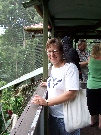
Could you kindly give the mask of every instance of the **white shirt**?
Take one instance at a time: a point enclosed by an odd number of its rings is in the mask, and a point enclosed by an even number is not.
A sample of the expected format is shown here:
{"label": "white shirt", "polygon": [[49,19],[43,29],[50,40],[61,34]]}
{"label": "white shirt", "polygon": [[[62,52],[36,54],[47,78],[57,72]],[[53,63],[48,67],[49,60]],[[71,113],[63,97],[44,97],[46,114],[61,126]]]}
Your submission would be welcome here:
{"label": "white shirt", "polygon": [[[53,65],[50,76],[47,81],[48,98],[48,99],[53,98],[63,93],[66,88],[66,91],[73,90],[79,90],[79,72],[75,64],[71,63],[66,63],[63,67],[57,68],[56,69]],[[59,104],[59,105],[50,106],[49,109],[50,114],[54,116],[55,117],[62,118],[64,117],[63,112],[63,104]]]}

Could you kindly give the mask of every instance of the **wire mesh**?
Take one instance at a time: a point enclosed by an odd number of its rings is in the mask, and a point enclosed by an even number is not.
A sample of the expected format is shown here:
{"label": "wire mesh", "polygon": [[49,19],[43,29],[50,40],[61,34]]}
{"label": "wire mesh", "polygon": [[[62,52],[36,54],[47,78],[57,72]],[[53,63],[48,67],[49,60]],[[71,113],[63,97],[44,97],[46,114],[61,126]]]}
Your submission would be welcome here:
{"label": "wire mesh", "polygon": [[[40,22],[42,22],[42,19],[35,10],[34,7],[31,7],[27,9],[24,9],[21,3],[27,1],[25,0],[21,0],[19,3],[19,0],[15,1],[17,2],[9,1],[9,8],[2,9],[3,11],[2,17],[3,19],[3,15],[6,14],[6,10],[8,13],[4,23],[2,19],[2,24],[0,24],[1,27],[5,29],[3,34],[0,35],[0,40],[1,38],[0,45],[0,69],[0,77],[1,81],[6,81],[4,82],[8,83],[18,78],[23,75],[35,70],[36,69],[43,66],[43,59],[42,55],[43,51],[43,36],[42,34],[38,34],[34,36],[33,37],[34,33],[32,32],[28,32],[23,29],[25,28],[23,27],[32,25],[37,24]],[[6,3],[7,2],[1,2],[4,3],[4,7]]]}
{"label": "wire mesh", "polygon": [[[0,26],[3,30],[3,32],[0,31],[0,87],[1,87],[7,84],[24,75],[33,71],[38,68],[43,67],[43,34],[38,34],[34,36],[33,37],[34,33],[32,32],[28,32],[23,29],[25,28],[23,27],[32,25],[42,22],[42,18],[38,15],[33,6],[27,9],[24,9],[21,3],[27,1],[25,0],[16,0],[16,2],[12,0],[6,1],[1,0],[2,7],[0,11]],[[26,83],[28,87],[22,89],[24,89],[21,93],[19,92],[17,93],[18,87],[10,87],[4,90],[0,91],[0,101],[2,104],[2,112],[4,113],[4,117],[6,121],[6,124],[8,124],[10,118],[8,118],[7,110],[12,110],[18,114],[20,116],[24,108],[35,90],[37,86],[37,82],[41,77],[42,79],[42,74],[35,76],[34,85],[32,89],[32,87],[31,80],[27,80],[19,86],[24,85],[25,87]],[[3,124],[3,121],[0,126],[0,129],[3,127],[2,132],[0,131],[1,134],[5,134],[6,135],[9,129],[9,125],[7,129]],[[16,97],[15,93],[19,94]],[[0,118],[2,118],[2,115],[0,115]],[[14,108],[17,106],[19,108]],[[17,105],[14,104],[18,103],[17,104]]]}

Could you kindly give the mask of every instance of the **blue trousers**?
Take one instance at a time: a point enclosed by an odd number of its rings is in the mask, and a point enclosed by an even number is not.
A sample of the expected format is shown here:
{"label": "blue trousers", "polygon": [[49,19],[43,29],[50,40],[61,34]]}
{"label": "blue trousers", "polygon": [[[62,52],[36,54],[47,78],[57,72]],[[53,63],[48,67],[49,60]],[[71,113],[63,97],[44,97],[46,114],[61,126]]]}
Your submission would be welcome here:
{"label": "blue trousers", "polygon": [[53,116],[49,114],[49,135],[80,135],[80,129],[73,131],[75,132],[68,133],[65,129],[64,119],[62,118],[53,117]]}

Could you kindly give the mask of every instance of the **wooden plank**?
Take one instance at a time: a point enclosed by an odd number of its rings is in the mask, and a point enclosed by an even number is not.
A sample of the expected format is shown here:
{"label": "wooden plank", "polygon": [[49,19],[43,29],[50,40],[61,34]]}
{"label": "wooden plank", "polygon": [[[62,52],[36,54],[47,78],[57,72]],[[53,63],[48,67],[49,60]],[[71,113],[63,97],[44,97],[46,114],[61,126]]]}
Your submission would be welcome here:
{"label": "wooden plank", "polygon": [[[18,120],[15,126],[12,130],[10,134],[11,135],[28,135],[29,130],[31,127],[31,125],[34,119],[38,119],[35,117],[39,117],[37,114],[36,116],[37,110],[41,108],[42,110],[42,107],[38,105],[36,105],[32,103],[31,102],[31,98],[24,110],[22,114]],[[41,87],[39,85],[32,97],[34,97],[35,93],[36,93],[41,96],[44,97],[46,96],[46,87]],[[36,125],[35,126],[36,128]]]}

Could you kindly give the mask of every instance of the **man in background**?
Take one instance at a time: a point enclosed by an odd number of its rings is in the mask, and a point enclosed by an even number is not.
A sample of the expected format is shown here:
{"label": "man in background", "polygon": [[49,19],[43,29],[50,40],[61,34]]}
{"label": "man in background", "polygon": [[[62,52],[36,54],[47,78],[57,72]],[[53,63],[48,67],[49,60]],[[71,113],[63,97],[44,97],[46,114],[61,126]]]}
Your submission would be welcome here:
{"label": "man in background", "polygon": [[87,45],[86,40],[82,39],[81,38],[78,42],[78,47],[77,51],[80,59],[80,65],[82,74],[83,82],[86,83],[87,83],[88,73],[88,58],[90,54],[89,53],[87,50]]}

